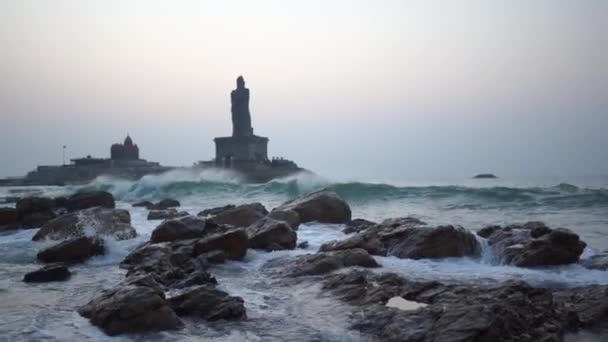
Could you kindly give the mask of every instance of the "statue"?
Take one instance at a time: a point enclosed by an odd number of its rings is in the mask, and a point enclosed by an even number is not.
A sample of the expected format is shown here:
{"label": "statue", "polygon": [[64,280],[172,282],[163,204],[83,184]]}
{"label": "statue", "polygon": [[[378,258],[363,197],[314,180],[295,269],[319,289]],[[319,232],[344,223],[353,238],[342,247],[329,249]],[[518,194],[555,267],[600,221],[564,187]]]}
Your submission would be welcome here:
{"label": "statue", "polygon": [[245,87],[245,82],[242,76],[237,77],[237,88],[231,92],[231,108],[233,127],[233,137],[252,136],[253,134],[253,129],[251,123],[251,118],[249,108],[249,89]]}

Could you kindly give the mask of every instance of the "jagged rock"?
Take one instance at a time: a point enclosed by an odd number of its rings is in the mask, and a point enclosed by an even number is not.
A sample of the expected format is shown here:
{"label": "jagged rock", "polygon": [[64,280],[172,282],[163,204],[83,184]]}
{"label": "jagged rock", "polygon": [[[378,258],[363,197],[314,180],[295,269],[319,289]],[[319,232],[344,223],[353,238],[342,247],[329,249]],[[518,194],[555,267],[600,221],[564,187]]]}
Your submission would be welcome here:
{"label": "jagged rock", "polygon": [[37,228],[58,216],[55,211],[58,209],[57,204],[54,199],[39,197],[29,197],[18,200],[16,204],[16,208],[20,227],[26,229]]}
{"label": "jagged rock", "polygon": [[117,240],[124,240],[133,238],[137,235],[135,230],[130,224],[130,215],[127,210],[117,209],[111,209],[100,207],[95,207],[76,212],[65,214],[44,224],[42,228],[34,235],[33,240],[38,241],[43,239],[60,240],[71,238],[84,236],[86,231],[98,236],[105,236],[112,237]]}
{"label": "jagged rock", "polygon": [[213,221],[219,224],[226,224],[238,227],[248,227],[268,214],[267,210],[259,203],[254,203],[250,204],[246,204],[238,206],[234,208],[223,211],[213,217]]}
{"label": "jagged rock", "polygon": [[178,329],[183,325],[166,300],[163,290],[150,279],[146,279],[142,281],[128,281],[113,288],[105,291],[78,310],[80,315],[89,319],[91,323],[99,327],[107,334],[111,336],[120,334],[149,332]]}
{"label": "jagged rock", "polygon": [[225,292],[216,289],[211,286],[198,286],[187,289],[182,293],[173,297],[169,298],[169,304],[178,315],[183,316],[196,316],[206,320],[213,321],[223,319],[241,319],[246,317],[246,313],[243,298],[230,296]]}
{"label": "jagged rock", "polygon": [[71,273],[66,266],[60,265],[49,265],[37,270],[26,274],[23,279],[24,282],[35,283],[45,282],[60,281],[64,281],[70,279]]}
{"label": "jagged rock", "polygon": [[99,206],[107,208],[115,208],[115,201],[113,196],[111,193],[103,191],[91,191],[87,192],[83,192],[77,193],[67,198],[65,205],[68,211],[72,212]]}
{"label": "jagged rock", "polygon": [[276,209],[283,211],[292,210],[298,213],[300,217],[300,221],[303,223],[315,221],[325,223],[348,223],[351,219],[351,210],[348,204],[334,192],[326,190],[320,190],[286,202]]}
{"label": "jagged rock", "polygon": [[147,219],[150,220],[163,220],[172,219],[189,215],[190,214],[184,211],[179,211],[179,213],[176,209],[172,208],[169,208],[171,209],[167,209],[151,210],[148,214]]}
{"label": "jagged rock", "polygon": [[477,235],[484,238],[487,238],[495,232],[501,229],[502,229],[502,227],[497,225],[490,225],[492,226],[487,226],[481,229],[477,232]]}
{"label": "jagged rock", "polygon": [[133,204],[132,207],[143,207],[147,209],[149,209],[153,207],[154,205],[152,202],[148,201],[142,201]]}
{"label": "jagged rock", "polygon": [[413,259],[458,257],[479,255],[481,248],[474,235],[461,227],[448,226],[426,227],[423,222],[408,218],[401,218],[383,222],[382,224],[367,229],[360,233],[341,241],[332,241],[321,246],[321,251],[332,251],[356,248],[363,248],[373,255],[390,256]]}
{"label": "jagged rock", "polygon": [[229,204],[224,206],[211,208],[210,209],[206,209],[198,213],[197,216],[202,217],[217,215],[227,210],[233,209],[237,207],[234,205]]}
{"label": "jagged rock", "polygon": [[523,225],[512,225],[495,229],[487,236],[489,244],[504,263],[511,264],[522,267],[549,266],[573,263],[577,262],[586,245],[575,233],[563,228],[551,229],[539,222],[530,222]]}
{"label": "jagged rock", "polygon": [[239,228],[232,229],[225,232],[217,233],[198,240],[194,245],[193,255],[197,256],[209,252],[216,250],[220,250],[224,252],[229,259],[236,260],[242,260],[246,254],[249,241],[248,240],[248,236],[245,229]]}
{"label": "jagged rock", "polygon": [[105,249],[103,240],[96,238],[83,236],[75,239],[67,240],[43,250],[38,253],[37,256],[38,260],[49,263],[52,262],[81,262],[93,256],[104,254]]}
{"label": "jagged rock", "polygon": [[354,219],[347,223],[345,228],[343,229],[343,233],[348,234],[361,232],[367,229],[376,225],[376,223],[374,222],[363,219]]}
{"label": "jagged rock", "polygon": [[275,259],[268,262],[265,266],[269,268],[274,268],[279,267],[286,270],[280,272],[291,277],[310,275],[319,275],[331,272],[342,268],[356,266],[371,268],[379,266],[375,259],[362,249],[350,249],[331,252],[321,252],[314,254],[308,254],[285,260],[284,258]]}
{"label": "jagged rock", "polygon": [[249,248],[271,250],[290,249],[294,249],[296,246],[297,238],[296,234],[285,221],[279,221],[266,216],[252,225],[246,228],[247,233],[249,240]]}
{"label": "jagged rock", "polygon": [[181,205],[179,201],[172,199],[163,199],[149,208],[150,209],[159,210],[163,210],[171,208],[180,207]]}
{"label": "jagged rock", "polygon": [[585,267],[589,269],[600,270],[604,270],[602,271],[608,270],[608,252],[604,252],[606,253],[598,254],[594,255],[587,259],[583,260],[581,260],[581,264]]}
{"label": "jagged rock", "polygon": [[297,230],[300,224],[300,218],[298,213],[292,210],[277,210],[275,209],[269,213],[267,217],[280,221],[284,221],[290,226],[292,230]]}
{"label": "jagged rock", "polygon": [[170,241],[200,238],[207,234],[211,229],[218,227],[213,221],[209,221],[190,216],[186,216],[179,219],[165,221],[162,223],[152,232],[150,240],[153,243],[157,243]]}

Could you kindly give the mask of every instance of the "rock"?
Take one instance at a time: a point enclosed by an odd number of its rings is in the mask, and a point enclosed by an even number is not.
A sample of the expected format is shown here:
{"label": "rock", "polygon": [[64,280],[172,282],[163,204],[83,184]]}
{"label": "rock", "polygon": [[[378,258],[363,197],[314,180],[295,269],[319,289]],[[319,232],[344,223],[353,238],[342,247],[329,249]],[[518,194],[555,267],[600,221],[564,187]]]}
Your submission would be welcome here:
{"label": "rock", "polygon": [[303,223],[315,221],[325,223],[348,223],[351,219],[351,210],[348,204],[335,193],[328,190],[322,190],[313,192],[287,202],[276,209],[283,211],[292,210],[298,213],[300,217],[300,221]]}
{"label": "rock", "polygon": [[363,219],[354,219],[347,223],[345,229],[343,229],[343,233],[348,234],[354,233],[358,233],[376,225],[374,222]]}
{"label": "rock", "polygon": [[246,228],[247,233],[249,240],[249,248],[271,250],[284,249],[294,249],[296,246],[297,238],[296,234],[285,221],[280,221],[267,217],[258,221],[252,225]]}
{"label": "rock", "polygon": [[181,205],[179,201],[172,199],[163,199],[149,208],[150,209],[159,210],[163,210],[171,208],[180,207]]}
{"label": "rock", "polygon": [[494,179],[499,178],[496,175],[488,173],[483,173],[485,174],[478,174],[473,177],[475,179]]}
{"label": "rock", "polygon": [[178,315],[183,316],[196,316],[206,320],[213,321],[223,319],[241,319],[246,317],[246,312],[243,299],[239,297],[233,297],[222,291],[216,289],[211,286],[196,286],[198,287],[189,288],[182,293],[173,297],[169,298],[169,304]]}
{"label": "rock", "polygon": [[481,229],[477,232],[477,235],[484,238],[487,238],[492,235],[492,234],[498,230],[502,229],[502,227],[497,225],[490,225],[492,226],[487,226]]}
{"label": "rock", "polygon": [[99,206],[107,208],[115,208],[115,201],[113,196],[111,193],[103,191],[90,191],[88,192],[83,192],[77,193],[73,195],[68,198],[66,203],[66,207],[68,211],[72,212],[80,210]]}
{"label": "rock", "polygon": [[142,333],[178,329],[183,325],[175,313],[169,306],[163,291],[159,287],[135,282],[126,282],[104,292],[79,309],[79,314],[84,317],[90,319],[91,323],[99,327],[107,334],[111,336],[129,333]]}
{"label": "rock", "polygon": [[213,217],[213,221],[219,224],[226,224],[238,227],[248,227],[268,214],[267,210],[259,203],[254,203],[250,204],[246,204],[238,206],[234,208],[223,211]]}
{"label": "rock", "polygon": [[274,210],[269,213],[267,217],[277,220],[286,222],[290,226],[292,230],[297,230],[300,224],[300,219],[298,213],[292,210]]}
{"label": "rock", "polygon": [[428,224],[416,218],[407,216],[409,217],[401,217],[385,219],[380,225],[383,229],[387,229],[401,227],[418,227],[427,225]]}
{"label": "rock", "polygon": [[[381,224],[341,241],[332,241],[321,246],[321,251],[334,251],[355,248],[362,248],[374,255],[387,256],[395,256],[401,258],[421,259],[426,258],[441,258],[471,256],[478,256],[481,250],[480,246],[473,234],[461,227],[447,226],[429,227],[421,226],[420,221],[402,220],[385,221]],[[397,221],[404,224],[399,226]]]}
{"label": "rock", "polygon": [[170,241],[200,238],[207,234],[212,229],[218,227],[213,221],[209,221],[190,216],[186,216],[179,219],[165,221],[158,226],[151,234],[150,242],[157,243]]}
{"label": "rock", "polygon": [[111,237],[117,240],[124,240],[133,238],[137,235],[135,230],[130,224],[130,215],[127,210],[117,209],[111,209],[100,207],[95,207],[76,212],[65,214],[44,224],[42,228],[34,235],[33,240],[38,241],[43,239],[60,240],[71,238],[84,236],[86,231],[96,236]]}
{"label": "rock", "polygon": [[178,212],[176,209],[170,208],[172,209],[152,210],[148,213],[147,219],[150,220],[161,220],[172,219],[189,215],[189,213],[182,211]]}
{"label": "rock", "polygon": [[236,206],[234,205],[225,205],[227,206],[216,207],[208,209],[206,209],[198,213],[197,216],[202,217],[217,215],[224,211],[236,208]]}
{"label": "rock", "polygon": [[132,207],[143,207],[147,209],[149,209],[153,207],[154,205],[152,202],[148,201],[142,201],[133,204]]}
{"label": "rock", "polygon": [[40,227],[47,222],[53,219],[57,216],[55,212],[58,208],[56,202],[52,198],[34,197],[27,197],[29,198],[24,198],[17,201],[16,206],[17,213],[21,228],[27,229]]}
{"label": "rock", "polygon": [[297,246],[298,249],[307,249],[309,248],[309,244],[308,241],[304,241],[300,242]]}
{"label": "rock", "polygon": [[66,266],[60,265],[48,265],[40,269],[26,274],[23,279],[24,282],[35,283],[45,282],[60,281],[64,281],[70,279],[71,273]]}
{"label": "rock", "polygon": [[196,256],[216,250],[220,250],[224,252],[229,259],[236,260],[241,260],[245,257],[247,249],[249,243],[247,234],[245,229],[239,228],[234,229],[221,233],[217,233],[198,240],[194,245],[193,255]]}
{"label": "rock", "polygon": [[278,267],[285,268],[281,273],[293,277],[308,275],[319,275],[331,272],[342,268],[355,266],[366,267],[379,267],[375,259],[362,249],[350,249],[331,252],[321,252],[314,254],[308,254],[285,260],[283,258],[272,260],[265,266],[272,268]]}
{"label": "rock", "polygon": [[551,229],[539,222],[530,222],[523,225],[512,225],[493,230],[488,237],[488,242],[503,263],[524,267],[548,266],[568,264],[578,262],[579,258],[586,246],[584,242],[579,239],[578,235],[566,229]]}
{"label": "rock", "polygon": [[71,240],[67,240],[56,245],[50,247],[39,252],[37,255],[38,260],[49,263],[52,262],[81,262],[93,256],[104,254],[104,243],[101,239],[89,237],[80,237]]}
{"label": "rock", "polygon": [[0,226],[2,226],[16,224],[18,216],[17,215],[17,210],[14,208],[0,208]]}
{"label": "rock", "polygon": [[606,271],[607,269],[608,271],[608,253],[605,252],[605,253],[593,255],[587,259],[581,260],[580,263],[585,267],[589,269]]}

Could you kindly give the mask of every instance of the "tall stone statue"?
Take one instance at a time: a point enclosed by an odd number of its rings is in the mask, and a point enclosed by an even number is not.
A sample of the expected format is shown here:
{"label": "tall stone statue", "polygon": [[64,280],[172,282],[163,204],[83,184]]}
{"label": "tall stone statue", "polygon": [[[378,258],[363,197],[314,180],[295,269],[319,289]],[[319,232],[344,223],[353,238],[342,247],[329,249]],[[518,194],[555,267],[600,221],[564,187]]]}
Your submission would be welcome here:
{"label": "tall stone statue", "polygon": [[251,123],[251,118],[249,108],[249,89],[245,87],[245,82],[242,76],[237,77],[237,88],[231,92],[231,108],[233,127],[233,137],[252,136],[253,134],[253,129]]}

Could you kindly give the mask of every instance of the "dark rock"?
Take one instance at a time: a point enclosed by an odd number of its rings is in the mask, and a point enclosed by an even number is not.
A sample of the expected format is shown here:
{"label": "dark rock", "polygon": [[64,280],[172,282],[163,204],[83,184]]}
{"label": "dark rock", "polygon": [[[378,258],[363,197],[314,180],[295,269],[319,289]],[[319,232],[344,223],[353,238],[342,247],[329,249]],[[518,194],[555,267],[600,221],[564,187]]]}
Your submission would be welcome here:
{"label": "dark rock", "polygon": [[409,217],[401,217],[385,219],[380,225],[380,227],[386,230],[387,229],[401,227],[408,227],[406,228],[425,226],[428,224],[416,218],[407,216]]}
{"label": "dark rock", "polygon": [[150,240],[152,243],[156,243],[179,240],[199,238],[204,236],[208,230],[218,226],[211,221],[207,222],[206,220],[197,218],[190,216],[186,216],[179,219],[165,221],[162,223],[152,232]]}
{"label": "dark rock", "polygon": [[246,317],[246,312],[242,298],[229,296],[227,293],[216,289],[210,286],[196,286],[198,287],[188,288],[182,293],[173,297],[169,298],[169,304],[178,315],[183,316],[196,316],[206,320],[213,321],[223,319],[241,319]]}
{"label": "dark rock", "polygon": [[11,225],[13,225],[17,223],[17,210],[14,208],[0,208],[0,226]]}
{"label": "dark rock", "polygon": [[89,237],[81,237],[65,241],[50,247],[39,252],[37,255],[38,260],[49,263],[52,262],[81,262],[93,256],[104,254],[104,243],[101,239]]}
{"label": "dark rock", "polygon": [[497,225],[490,225],[492,226],[487,226],[481,229],[477,232],[477,235],[484,238],[487,238],[492,235],[492,234],[498,230],[502,229],[502,227]]}
{"label": "dark rock", "polygon": [[295,249],[297,241],[297,236],[296,234],[285,221],[280,221],[267,217],[266,217],[246,228],[247,233],[249,240],[249,247],[256,249],[274,250],[281,249]]}
{"label": "dark rock", "polygon": [[486,173],[482,174],[479,174],[474,176],[473,178],[476,179],[495,179],[499,177],[495,176],[497,175]]}
{"label": "dark rock", "polygon": [[20,222],[20,227],[25,229],[38,228],[50,220],[54,219],[57,216],[55,212],[58,208],[55,201],[51,198],[35,197],[27,197],[19,200],[16,204],[17,215]]}
{"label": "dark rock", "polygon": [[182,211],[178,212],[176,209],[170,208],[172,209],[163,209],[155,210],[157,209],[151,210],[148,214],[147,219],[150,220],[161,220],[172,219],[189,215],[189,213]]}
{"label": "dark rock", "polygon": [[225,232],[213,234],[202,239],[197,240],[194,246],[193,255],[198,256],[198,255],[216,250],[220,250],[224,252],[229,259],[236,260],[241,260],[245,257],[247,249],[249,243],[247,234],[245,230],[240,228],[236,228]]}
{"label": "dark rock", "polygon": [[149,208],[150,209],[159,210],[163,210],[171,208],[180,207],[181,205],[179,201],[172,199],[163,199]]}
{"label": "dark rock", "polygon": [[148,201],[142,201],[133,204],[132,207],[143,207],[147,209],[149,209],[153,207],[154,205],[152,202]]}
{"label": "dark rock", "polygon": [[587,259],[581,260],[580,263],[585,267],[589,269],[600,270],[604,271],[608,269],[608,253],[604,253],[600,254],[594,255]]}
{"label": "dark rock", "polygon": [[149,285],[154,282],[146,279],[145,282],[127,282],[105,291],[78,310],[79,314],[84,317],[90,319],[91,323],[99,327],[107,334],[111,336],[120,334],[149,332],[178,329],[183,325],[175,313],[169,306],[165,298],[164,292],[157,286]]}
{"label": "dark rock", "polygon": [[280,221],[284,221],[290,226],[292,230],[297,230],[300,224],[300,218],[298,213],[292,210],[272,210],[268,215],[268,217]]}
{"label": "dark rock", "polygon": [[253,203],[251,204],[246,204],[238,206],[234,208],[223,211],[213,217],[213,221],[219,224],[226,224],[241,228],[247,227],[266,216],[268,213],[264,206],[259,203]]}
{"label": "dark rock", "polygon": [[96,207],[115,208],[115,201],[113,196],[111,193],[103,191],[91,191],[89,192],[83,192],[77,193],[69,197],[65,203],[65,207],[71,212]]}
{"label": "dark rock", "polygon": [[348,234],[361,232],[367,229],[376,225],[376,223],[374,222],[363,219],[354,219],[347,223],[346,222],[346,226],[343,230],[343,233]]}
{"label": "dark rock", "polygon": [[325,223],[348,223],[351,219],[351,210],[347,203],[334,192],[326,190],[322,190],[313,192],[287,202],[276,209],[283,211],[292,210],[298,213],[300,217],[300,221],[303,223],[315,221]]}
{"label": "dark rock", "polygon": [[350,249],[331,252],[321,252],[314,254],[309,254],[286,260],[282,259],[276,259],[269,262],[266,266],[271,268],[278,267],[284,268],[287,270],[281,273],[294,277],[308,275],[319,275],[331,272],[342,268],[355,266],[366,267],[379,267],[375,259],[362,249]]}
{"label": "dark rock", "polygon": [[325,252],[342,250],[346,250],[356,248],[360,248],[365,250],[372,255],[387,256],[387,247],[383,243],[378,237],[371,234],[358,234],[344,240],[336,241],[331,241],[322,245],[320,248],[320,251]]}
{"label": "dark rock", "polygon": [[60,240],[68,238],[80,237],[85,235],[85,231],[93,232],[97,236],[107,236],[112,237],[117,240],[124,240],[133,238],[137,235],[135,230],[130,224],[130,215],[127,210],[117,209],[111,209],[100,207],[95,207],[63,215],[44,224],[42,228],[34,235],[33,240],[38,241],[43,239]]}
{"label": "dark rock", "polygon": [[206,209],[198,213],[197,216],[202,217],[217,215],[227,210],[233,209],[237,207],[234,205],[227,205],[225,206],[218,207],[207,209]]}
{"label": "dark rock", "polygon": [[309,248],[309,244],[308,241],[304,241],[300,242],[297,246],[298,249],[307,249]]}
{"label": "dark rock", "polygon": [[64,281],[70,279],[71,273],[66,266],[60,265],[48,265],[38,270],[28,273],[24,276],[23,281],[33,283],[59,281]]}

